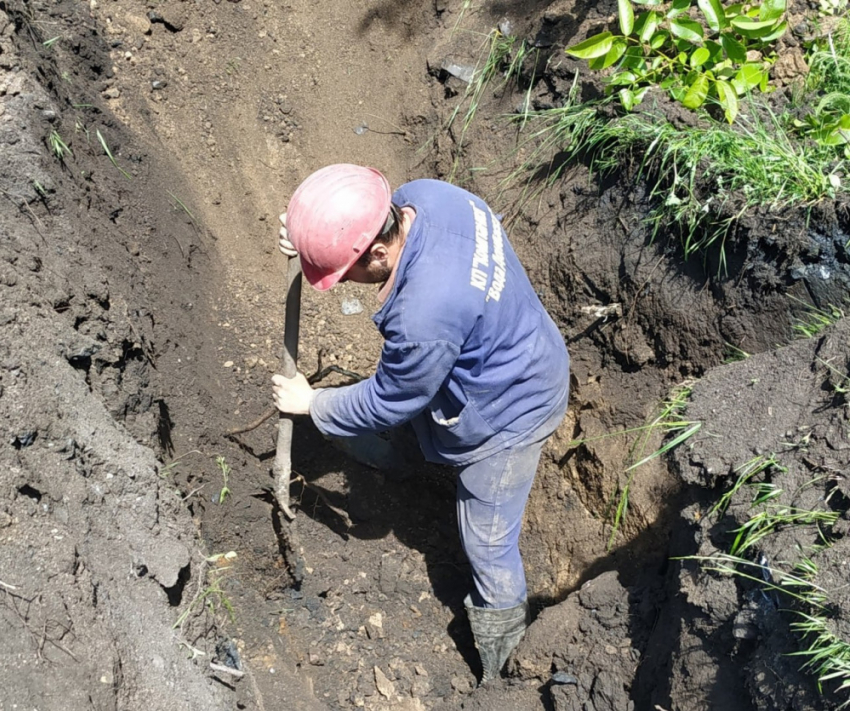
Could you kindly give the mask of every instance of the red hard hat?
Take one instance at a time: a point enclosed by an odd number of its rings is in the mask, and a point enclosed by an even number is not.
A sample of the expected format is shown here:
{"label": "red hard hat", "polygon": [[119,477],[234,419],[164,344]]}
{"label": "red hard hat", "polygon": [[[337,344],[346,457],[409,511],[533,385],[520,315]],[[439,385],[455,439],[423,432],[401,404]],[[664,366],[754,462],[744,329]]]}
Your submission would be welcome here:
{"label": "red hard hat", "polygon": [[371,168],[348,164],[334,164],[321,169],[311,175],[297,188],[288,206],[286,224],[290,239],[300,256],[303,273],[310,284],[318,290],[327,290],[337,283],[374,240],[386,222],[391,206],[391,191],[388,181],[380,172]]}

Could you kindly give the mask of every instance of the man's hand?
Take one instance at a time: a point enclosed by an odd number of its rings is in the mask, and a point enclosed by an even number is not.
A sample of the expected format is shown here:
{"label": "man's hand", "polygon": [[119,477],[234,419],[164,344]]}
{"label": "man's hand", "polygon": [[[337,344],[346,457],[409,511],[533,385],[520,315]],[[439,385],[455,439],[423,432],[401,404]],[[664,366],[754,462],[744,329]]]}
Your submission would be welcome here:
{"label": "man's hand", "polygon": [[314,397],[315,392],[303,374],[298,373],[291,379],[277,374],[272,377],[273,387],[273,397],[275,406],[282,412],[297,415],[305,415],[310,413],[310,405]]}
{"label": "man's hand", "polygon": [[279,250],[285,255],[289,257],[297,257],[297,251],[292,243],[289,239],[288,232],[286,225],[286,219],[287,213],[282,213],[279,218],[282,226],[279,232]]}

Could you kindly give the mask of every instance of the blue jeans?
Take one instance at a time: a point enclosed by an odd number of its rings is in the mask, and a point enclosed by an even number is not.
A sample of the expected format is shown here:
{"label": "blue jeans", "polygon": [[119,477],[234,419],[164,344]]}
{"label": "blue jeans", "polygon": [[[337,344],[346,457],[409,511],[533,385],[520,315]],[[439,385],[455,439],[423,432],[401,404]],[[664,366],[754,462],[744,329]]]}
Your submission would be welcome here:
{"label": "blue jeans", "polygon": [[477,607],[500,609],[513,607],[522,603],[527,599],[526,579],[518,543],[524,510],[534,479],[542,450],[546,441],[563,420],[567,404],[567,392],[547,420],[534,430],[520,443],[477,462],[460,468],[457,486],[457,512],[461,542],[472,569],[475,590],[470,594],[473,605]]}

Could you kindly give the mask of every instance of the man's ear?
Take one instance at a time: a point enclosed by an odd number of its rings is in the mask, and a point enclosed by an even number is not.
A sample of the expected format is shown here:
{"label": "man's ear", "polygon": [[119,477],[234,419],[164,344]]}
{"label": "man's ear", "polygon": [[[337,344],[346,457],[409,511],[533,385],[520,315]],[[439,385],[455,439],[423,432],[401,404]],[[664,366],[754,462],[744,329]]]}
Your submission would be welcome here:
{"label": "man's ear", "polygon": [[387,245],[381,242],[374,242],[370,248],[370,254],[373,260],[384,261],[388,260],[389,252]]}

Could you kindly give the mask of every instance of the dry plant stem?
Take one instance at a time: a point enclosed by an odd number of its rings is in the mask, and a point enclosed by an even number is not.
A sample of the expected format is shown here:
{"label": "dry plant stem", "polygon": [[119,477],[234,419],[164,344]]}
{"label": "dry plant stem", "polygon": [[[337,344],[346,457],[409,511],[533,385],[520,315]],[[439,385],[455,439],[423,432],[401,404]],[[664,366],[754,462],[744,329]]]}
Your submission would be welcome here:
{"label": "dry plant stem", "polygon": [[[288,264],[288,272],[284,330],[283,377],[294,378],[297,373],[297,356],[299,333],[301,284],[302,278],[299,259],[290,257]],[[295,517],[290,508],[290,496],[289,491],[292,471],[291,460],[291,448],[293,421],[292,416],[281,413],[279,421],[275,460],[273,466],[276,499],[282,511],[291,522]]]}
{"label": "dry plant stem", "polygon": [[230,675],[236,678],[241,678],[245,676],[245,672],[226,666],[217,664],[210,662],[209,668],[213,671]]}

